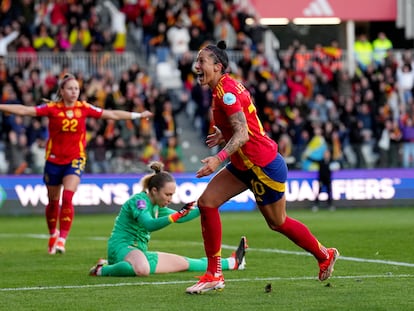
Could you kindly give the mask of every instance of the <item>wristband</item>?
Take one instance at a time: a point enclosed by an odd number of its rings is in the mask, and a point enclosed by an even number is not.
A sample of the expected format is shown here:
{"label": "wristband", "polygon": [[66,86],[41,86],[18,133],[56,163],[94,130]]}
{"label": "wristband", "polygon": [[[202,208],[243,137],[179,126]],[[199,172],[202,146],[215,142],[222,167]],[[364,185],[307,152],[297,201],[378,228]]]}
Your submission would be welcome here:
{"label": "wristband", "polygon": [[179,213],[177,212],[169,215],[169,219],[171,223],[175,223],[178,219],[182,217],[183,216]]}
{"label": "wristband", "polygon": [[132,119],[137,119],[141,118],[141,115],[143,114],[136,112],[131,112],[131,119],[134,120]]}
{"label": "wristband", "polygon": [[222,162],[228,158],[228,154],[226,150],[224,149],[222,149],[216,156],[218,157],[221,162]]}

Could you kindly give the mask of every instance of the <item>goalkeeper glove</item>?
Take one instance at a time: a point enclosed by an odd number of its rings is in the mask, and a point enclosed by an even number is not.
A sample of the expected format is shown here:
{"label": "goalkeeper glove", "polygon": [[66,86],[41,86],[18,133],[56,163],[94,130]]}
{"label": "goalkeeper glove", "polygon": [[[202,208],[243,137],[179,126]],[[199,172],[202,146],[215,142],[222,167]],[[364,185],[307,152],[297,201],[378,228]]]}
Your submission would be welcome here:
{"label": "goalkeeper glove", "polygon": [[177,212],[170,215],[169,216],[171,222],[177,222],[177,220],[187,215],[193,207],[195,203],[194,201],[186,204],[179,210]]}

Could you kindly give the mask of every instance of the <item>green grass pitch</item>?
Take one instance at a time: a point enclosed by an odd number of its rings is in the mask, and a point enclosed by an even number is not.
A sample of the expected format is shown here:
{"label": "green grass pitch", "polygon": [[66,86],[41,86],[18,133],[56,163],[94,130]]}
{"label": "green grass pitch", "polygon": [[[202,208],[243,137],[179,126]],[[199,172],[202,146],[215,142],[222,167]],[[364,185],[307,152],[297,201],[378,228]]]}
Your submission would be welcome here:
{"label": "green grass pitch", "polygon": [[[315,213],[308,210],[292,210],[289,215],[304,222],[324,245],[336,247],[341,253],[332,278],[324,282],[317,281],[318,266],[315,259],[280,234],[268,229],[260,212],[222,213],[223,233],[223,256],[228,256],[235,249],[242,234],[247,236],[249,248],[246,257],[247,265],[245,271],[225,271],[226,287],[223,292],[211,292],[201,295],[185,295],[185,288],[196,282],[195,276],[202,273],[186,272],[156,275],[143,278],[105,278],[88,276],[89,269],[99,257],[106,257],[106,241],[111,231],[115,215],[76,215],[68,241],[66,255],[47,255],[47,240],[45,219],[39,216],[25,217],[0,217],[0,310],[174,310],[364,310],[414,310],[414,208],[391,208],[342,209],[332,212],[323,210]],[[199,219],[188,223],[172,225],[165,229],[152,234],[150,249],[175,253],[192,257],[203,257],[203,251]],[[265,286],[271,283],[272,290],[266,293]]]}

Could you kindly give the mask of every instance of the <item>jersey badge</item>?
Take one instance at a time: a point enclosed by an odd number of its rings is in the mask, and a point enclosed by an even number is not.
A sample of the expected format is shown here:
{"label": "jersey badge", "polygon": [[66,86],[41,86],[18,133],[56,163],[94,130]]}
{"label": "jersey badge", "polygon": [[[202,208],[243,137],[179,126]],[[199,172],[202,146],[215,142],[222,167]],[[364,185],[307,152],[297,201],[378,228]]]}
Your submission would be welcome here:
{"label": "jersey badge", "polygon": [[224,104],[228,105],[232,105],[232,104],[236,103],[236,96],[232,93],[225,93],[223,97],[223,100]]}
{"label": "jersey badge", "polygon": [[146,204],[145,200],[138,200],[136,203],[137,209],[144,209],[146,208]]}

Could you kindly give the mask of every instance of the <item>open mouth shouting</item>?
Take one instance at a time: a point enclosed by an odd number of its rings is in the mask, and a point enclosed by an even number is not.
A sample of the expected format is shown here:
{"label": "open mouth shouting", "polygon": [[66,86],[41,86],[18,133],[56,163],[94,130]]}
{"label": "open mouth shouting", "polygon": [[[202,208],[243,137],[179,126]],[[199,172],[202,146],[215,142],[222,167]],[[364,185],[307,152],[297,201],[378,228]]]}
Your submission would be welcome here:
{"label": "open mouth shouting", "polygon": [[202,72],[197,72],[196,75],[198,83],[203,84],[205,78],[205,74]]}

